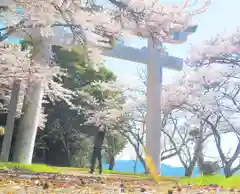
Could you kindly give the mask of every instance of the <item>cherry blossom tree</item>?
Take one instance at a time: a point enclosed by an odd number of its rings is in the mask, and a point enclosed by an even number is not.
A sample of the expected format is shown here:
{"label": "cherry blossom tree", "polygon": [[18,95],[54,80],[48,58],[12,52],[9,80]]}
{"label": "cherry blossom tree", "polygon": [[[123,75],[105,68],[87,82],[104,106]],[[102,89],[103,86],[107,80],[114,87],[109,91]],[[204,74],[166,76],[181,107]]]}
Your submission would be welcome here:
{"label": "cherry blossom tree", "polygon": [[127,141],[125,137],[118,131],[121,131],[116,129],[114,130],[107,130],[107,132],[105,140],[104,157],[109,165],[108,169],[111,170],[113,170],[115,164],[116,156],[120,153],[122,152],[125,147],[127,143]]}
{"label": "cherry blossom tree", "polygon": [[[162,160],[165,160],[174,156],[178,156],[186,169],[186,175],[191,176],[193,170],[198,160],[198,147],[202,146],[205,141],[211,134],[205,132],[200,142],[200,140],[196,143],[193,136],[190,135],[191,129],[190,125],[187,121],[179,126],[176,122],[179,121],[184,120],[185,117],[181,115],[195,116],[187,110],[182,110],[182,106],[186,104],[190,98],[191,92],[189,92],[183,82],[176,84],[171,84],[164,86],[162,107],[163,107],[162,113],[163,117],[161,127],[163,143],[161,154]],[[126,85],[118,85],[104,84],[103,88],[107,90],[113,90],[114,87],[122,95],[118,96],[126,101],[120,106],[116,107],[119,102],[108,102],[107,109],[99,109],[99,111],[95,111],[92,116],[91,122],[95,122],[98,124],[104,122],[104,125],[112,126],[113,130],[117,128],[128,141],[133,147],[136,153],[138,159],[143,165],[147,173],[148,170],[144,158],[144,154],[143,150],[145,146],[146,125],[145,121],[146,113],[146,96],[145,89],[146,87],[144,73],[143,77],[141,74],[142,83],[138,87],[132,88]],[[192,145],[195,145],[196,149],[192,149]],[[188,121],[192,119],[189,117]]]}
{"label": "cherry blossom tree", "polygon": [[[47,69],[36,64],[31,66],[31,60],[29,50],[21,51],[20,45],[13,45],[1,43],[1,68],[2,66],[1,77],[2,81],[3,90],[7,91],[9,89],[6,86],[12,85],[12,95],[7,122],[7,132],[5,135],[5,142],[2,151],[2,159],[6,161],[8,158],[10,148],[13,129],[16,114],[20,115],[21,111],[21,103],[18,103],[18,95],[20,94],[21,82],[22,80],[30,78],[34,75],[41,75],[42,72],[47,72]],[[23,99],[23,95],[21,92],[20,98]],[[22,85],[26,84],[26,82],[22,82]],[[17,113],[16,111],[17,108]]]}
{"label": "cherry blossom tree", "polygon": [[[198,69],[190,68],[185,69],[183,76],[171,84],[164,86],[162,105],[163,109],[162,110],[164,124],[162,124],[162,132],[167,136],[170,141],[170,143],[177,152],[177,155],[182,163],[186,170],[186,175],[191,175],[196,163],[201,169],[211,162],[204,160],[203,151],[203,143],[211,136],[215,137],[217,131],[218,136],[223,136],[224,134],[234,132],[234,130],[229,128],[231,126],[229,121],[231,121],[229,117],[227,119],[226,115],[231,116],[229,109],[227,113],[226,108],[220,108],[219,104],[221,97],[221,92],[216,88],[227,80],[221,74],[226,73],[230,70],[224,66],[219,65],[218,67],[202,67]],[[215,119],[214,115],[218,115],[223,109],[224,111],[226,120],[221,122],[221,125],[218,126],[214,132],[204,118]],[[198,137],[192,133],[193,131],[198,132]],[[225,106],[230,103],[228,103],[225,101]]]}
{"label": "cherry blossom tree", "polygon": [[[59,93],[61,93],[61,98],[65,98],[69,97],[70,91],[65,90],[58,84],[51,81],[51,77],[56,75],[61,74],[60,68],[56,66],[53,67],[43,66],[38,63],[32,61],[32,53],[30,49],[24,51],[21,49],[21,45],[15,45],[11,44],[1,43],[1,65],[2,69],[1,74],[1,79],[3,80],[1,89],[5,91],[9,91],[5,93],[5,98],[10,98],[6,94],[12,95],[11,101],[9,109],[9,113],[7,125],[7,132],[5,135],[2,152],[2,160],[7,161],[8,159],[11,142],[13,127],[16,115],[20,115],[22,111],[21,108],[24,96],[24,92],[20,92],[20,87],[23,91],[27,86],[27,85],[31,85],[40,79],[41,81],[44,78],[47,84],[45,84],[46,94],[52,96],[59,97]],[[44,121],[44,114],[39,117],[40,121],[39,123],[38,120],[36,125],[41,127]],[[32,103],[31,96],[26,95],[24,102],[30,102],[29,100],[30,98]],[[12,86],[12,94],[9,90]],[[42,111],[40,106],[39,111]],[[18,94],[19,96],[20,100],[18,100]]]}
{"label": "cherry blossom tree", "polygon": [[[86,4],[80,1],[74,0],[55,0],[51,1],[43,0],[39,1],[19,0],[14,0],[10,1],[3,1],[0,5],[3,10],[1,14],[4,19],[5,28],[0,29],[1,31],[5,31],[2,40],[6,39],[9,35],[14,36],[26,37],[27,36],[31,38],[33,42],[33,49],[31,55],[31,59],[30,66],[40,66],[50,70],[50,79],[47,79],[46,72],[32,76],[34,81],[29,80],[25,99],[30,99],[35,103],[24,103],[23,113],[15,153],[14,160],[31,164],[31,160],[41,107],[44,85],[49,82],[45,80],[51,80],[52,72],[52,53],[51,46],[56,39],[62,40],[60,44],[81,44],[86,51],[86,60],[101,60],[102,49],[108,47],[112,46],[113,40],[127,34],[137,34],[144,37],[150,35],[156,42],[170,41],[174,31],[180,31],[187,27],[190,22],[193,15],[203,12],[209,3],[209,0],[199,9],[192,11],[187,11],[189,1],[185,1],[183,5],[179,6],[168,6],[155,1],[144,1],[140,2],[132,1],[109,1],[116,7],[111,10],[91,4]],[[64,34],[60,33],[58,28],[67,28]],[[24,13],[16,12],[16,8],[21,9]],[[54,40],[54,32],[58,31],[57,35]],[[32,131],[29,134],[25,131]]]}
{"label": "cherry blossom tree", "polygon": [[[211,130],[213,134],[216,146],[221,160],[225,175],[228,177],[240,169],[240,165],[234,166],[234,165],[240,154],[240,146],[238,125],[237,121],[239,117],[239,63],[239,32],[238,30],[230,36],[219,35],[206,42],[201,46],[197,46],[191,49],[190,56],[187,61],[188,65],[195,67],[194,71],[198,73],[198,80],[195,79],[194,85],[200,87],[201,87],[199,96],[203,103],[201,104],[192,104],[191,111],[199,117],[202,121],[206,123]],[[229,156],[228,151],[224,150],[223,142],[223,138],[226,133],[232,134],[239,141]]]}
{"label": "cherry blossom tree", "polygon": [[[59,8],[52,1],[49,5],[49,2],[40,2],[24,1],[15,1],[15,4],[7,8],[12,8],[5,14],[10,16],[11,18],[6,17],[7,21],[6,22],[7,27],[1,30],[8,30],[7,34],[8,33],[12,32],[11,35],[14,35],[13,31],[14,32],[19,34],[23,33],[23,36],[29,35],[32,39],[33,45],[31,56],[31,62],[26,66],[36,66],[35,64],[40,64],[40,66],[38,65],[37,66],[51,71],[42,72],[37,75],[31,73],[31,77],[34,81],[28,79],[28,89],[23,111],[25,111],[22,116],[20,128],[18,138],[16,147],[14,160],[19,161],[23,161],[27,163],[30,163],[35,140],[37,126],[40,112],[43,93],[43,85],[50,85],[53,90],[53,86],[57,87],[58,85],[53,85],[53,82],[49,81],[53,75],[54,70],[51,66],[52,62],[51,41],[51,22],[53,22],[48,16],[52,16],[54,23],[58,22],[53,11]],[[20,18],[19,22],[15,22],[19,16],[19,15],[11,11],[17,7],[23,9],[24,13],[24,18]],[[30,128],[33,135],[29,135],[25,130],[29,131]],[[21,76],[15,69],[11,69],[18,75],[16,76]],[[51,74],[48,80],[47,78],[47,74],[45,74],[49,72]],[[19,154],[23,152],[25,153],[24,158]],[[30,103],[27,99],[31,99],[34,103]],[[26,145],[26,141],[30,142],[30,146]],[[104,17],[99,17],[99,13],[97,18],[106,18]],[[41,83],[44,79],[46,83]],[[13,14],[13,16],[10,15],[9,12]],[[35,97],[30,94],[37,95]],[[98,25],[101,25],[100,20]],[[44,13],[51,13],[48,15]],[[24,74],[25,72],[23,69],[22,71]],[[48,6],[48,12],[46,12]],[[45,15],[45,18],[41,16]],[[29,137],[31,137],[31,142],[29,138]],[[58,12],[60,14],[59,9]]]}

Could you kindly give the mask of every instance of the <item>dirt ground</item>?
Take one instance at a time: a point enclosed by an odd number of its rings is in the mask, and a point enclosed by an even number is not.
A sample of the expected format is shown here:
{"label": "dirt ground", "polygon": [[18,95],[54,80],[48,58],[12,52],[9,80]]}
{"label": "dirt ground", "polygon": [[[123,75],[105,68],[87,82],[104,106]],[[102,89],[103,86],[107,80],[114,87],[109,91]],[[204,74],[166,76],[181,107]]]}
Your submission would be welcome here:
{"label": "dirt ground", "polygon": [[[208,186],[204,188],[199,188],[192,186],[182,186],[178,187],[175,183],[168,181],[161,182],[158,186],[153,180],[147,179],[137,179],[131,176],[103,175],[102,176],[85,174],[79,175],[69,175],[45,173],[37,174],[18,172],[11,173],[7,172],[0,172],[0,193],[6,193],[10,194],[15,193],[23,194],[28,193],[67,193],[96,194],[117,194],[132,193],[136,194],[140,193],[151,194],[159,193],[157,194],[166,193],[172,194],[170,190],[174,190],[172,193],[190,194],[205,193],[216,193],[217,188],[212,187]],[[240,193],[238,192],[231,192],[228,190],[222,191],[218,193]]]}

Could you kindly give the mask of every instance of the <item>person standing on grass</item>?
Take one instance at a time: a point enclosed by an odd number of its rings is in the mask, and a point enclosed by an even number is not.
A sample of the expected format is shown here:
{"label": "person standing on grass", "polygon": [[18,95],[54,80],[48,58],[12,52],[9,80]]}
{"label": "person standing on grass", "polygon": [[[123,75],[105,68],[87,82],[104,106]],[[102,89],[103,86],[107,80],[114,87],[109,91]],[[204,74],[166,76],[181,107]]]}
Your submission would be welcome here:
{"label": "person standing on grass", "polygon": [[95,138],[94,146],[93,149],[91,162],[90,173],[93,174],[94,172],[96,161],[98,158],[99,170],[99,174],[102,174],[102,156],[101,152],[105,136],[105,130],[103,126],[101,125],[100,124],[99,130]]}

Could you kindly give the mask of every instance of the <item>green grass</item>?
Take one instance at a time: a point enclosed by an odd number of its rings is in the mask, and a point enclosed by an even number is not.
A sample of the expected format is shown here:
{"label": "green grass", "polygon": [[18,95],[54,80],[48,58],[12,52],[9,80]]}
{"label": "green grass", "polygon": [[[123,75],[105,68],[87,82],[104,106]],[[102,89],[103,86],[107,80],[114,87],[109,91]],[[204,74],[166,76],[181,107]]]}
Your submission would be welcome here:
{"label": "green grass", "polygon": [[[10,170],[11,169],[16,169],[29,171],[34,172],[51,172],[55,173],[55,172],[74,171],[87,172],[90,170],[87,168],[83,168],[65,167],[60,167],[50,166],[43,164],[28,164],[9,162],[0,162],[0,169],[6,169]],[[143,176],[148,176],[144,174],[142,174],[131,173],[125,172],[120,172],[112,170],[103,170],[103,173],[108,174],[117,174],[124,175]]]}
{"label": "green grass", "polygon": [[[4,169],[8,170],[15,169],[24,170],[32,172],[47,172],[58,173],[66,171],[70,171],[83,172],[87,172],[90,170],[87,168],[83,168],[65,167],[60,167],[50,166],[43,164],[28,164],[9,162],[0,162],[0,169]],[[126,175],[139,176],[143,177],[147,177],[147,175],[143,174],[130,173],[126,172],[120,172],[112,170],[103,170],[103,173],[106,174],[111,174]]]}
{"label": "green grass", "polygon": [[50,174],[50,172],[54,173],[58,173],[62,172],[56,167],[54,167],[42,164],[24,164],[20,163],[4,162],[0,162],[0,169],[9,170],[13,169],[18,170],[23,170],[31,172],[47,172],[45,173],[49,172]]}
{"label": "green grass", "polygon": [[192,178],[185,178],[185,177],[180,180],[180,183],[183,184],[191,184],[200,186],[212,184],[216,184],[225,188],[240,188],[240,175],[235,175],[229,178],[226,178],[222,175],[215,175],[213,176],[200,176]]}
{"label": "green grass", "polygon": [[[86,173],[90,170],[88,168],[84,168],[62,167],[58,167],[50,166],[42,164],[24,164],[20,163],[4,162],[0,162],[0,169],[4,169],[9,170],[13,169],[18,170],[23,170],[31,172],[35,172],[58,173],[70,172],[72,171],[74,175],[76,173],[74,172],[81,174],[81,172]],[[183,184],[191,184],[201,186],[203,185],[216,184],[225,188],[240,188],[240,175],[235,175],[229,178],[225,178],[224,176],[220,175],[217,175],[213,176],[200,176],[193,178],[185,178],[187,177],[180,178],[180,183]],[[138,178],[150,178],[150,176],[142,173],[141,173],[120,172],[116,171],[104,170],[103,172],[104,174],[121,175],[125,175],[132,176]],[[161,177],[162,182],[163,181],[174,181],[178,179],[174,177]]]}
{"label": "green grass", "polygon": [[[64,167],[60,167],[50,166],[42,164],[25,164],[21,163],[5,162],[0,162],[0,169],[11,170],[11,169],[27,171],[31,172],[35,172],[58,173],[71,172],[74,174],[88,173],[89,169],[88,168],[84,168]],[[139,179],[148,179],[152,177],[143,173],[137,173],[125,172],[121,172],[113,170],[105,170],[107,169],[103,170],[103,174],[119,175],[123,175],[135,177]],[[161,180],[164,181],[172,181],[176,179],[175,177],[162,177]]]}

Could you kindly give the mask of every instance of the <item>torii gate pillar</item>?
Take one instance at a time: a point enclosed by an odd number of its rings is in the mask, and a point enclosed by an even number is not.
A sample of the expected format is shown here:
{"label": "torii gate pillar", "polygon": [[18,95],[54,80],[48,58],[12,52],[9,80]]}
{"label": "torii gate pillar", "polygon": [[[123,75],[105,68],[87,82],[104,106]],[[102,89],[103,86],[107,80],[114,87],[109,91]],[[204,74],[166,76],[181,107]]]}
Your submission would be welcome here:
{"label": "torii gate pillar", "polygon": [[148,154],[152,157],[153,163],[154,161],[156,171],[160,174],[161,148],[161,110],[162,76],[162,63],[157,63],[156,60],[156,50],[154,47],[152,39],[148,39],[148,41],[149,55],[152,57],[149,57],[149,62],[147,66],[147,104],[146,127],[146,147]]}

